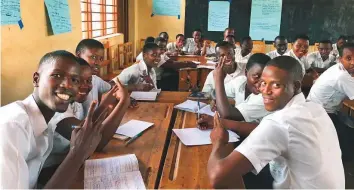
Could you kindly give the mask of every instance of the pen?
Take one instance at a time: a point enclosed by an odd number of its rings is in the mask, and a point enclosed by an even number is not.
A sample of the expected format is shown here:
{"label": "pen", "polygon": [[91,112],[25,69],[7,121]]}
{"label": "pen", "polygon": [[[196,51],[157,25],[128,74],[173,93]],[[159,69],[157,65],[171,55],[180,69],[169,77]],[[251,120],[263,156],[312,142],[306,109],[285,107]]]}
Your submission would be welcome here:
{"label": "pen", "polygon": [[200,117],[200,103],[199,98],[197,102],[198,104],[198,111],[197,116],[199,120]]}
{"label": "pen", "polygon": [[126,146],[128,145],[135,140],[142,135],[144,131],[141,132],[135,136],[130,139],[130,140],[125,143],[125,147]]}

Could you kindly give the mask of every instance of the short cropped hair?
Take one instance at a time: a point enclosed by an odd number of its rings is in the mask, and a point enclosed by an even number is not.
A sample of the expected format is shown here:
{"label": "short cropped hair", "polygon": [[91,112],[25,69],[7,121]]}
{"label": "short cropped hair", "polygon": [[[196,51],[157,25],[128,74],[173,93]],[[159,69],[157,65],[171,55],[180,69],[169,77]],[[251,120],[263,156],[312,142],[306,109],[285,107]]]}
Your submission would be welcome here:
{"label": "short cropped hair", "polygon": [[177,34],[176,36],[176,40],[178,37],[184,37],[184,35],[182,34]]}
{"label": "short cropped hair", "polygon": [[286,40],[288,39],[284,36],[278,36],[274,39],[274,43],[276,40]]}
{"label": "short cropped hair", "polygon": [[252,38],[249,36],[245,37],[244,36],[241,40],[241,44],[245,42],[246,41],[252,41]]}
{"label": "short cropped hair", "polygon": [[268,55],[261,53],[256,53],[252,55],[249,59],[246,65],[246,70],[252,69],[251,68],[255,65],[260,65],[263,69],[271,59]]}
{"label": "short cropped hair", "polygon": [[354,43],[345,43],[339,50],[339,54],[342,58],[343,54],[344,49],[354,49]]}
{"label": "short cropped hair", "polygon": [[155,42],[154,40],[155,44],[156,44],[160,42],[166,42],[168,41],[164,38],[159,37],[155,38]]}
{"label": "short cropped hair", "polygon": [[233,49],[234,48],[232,44],[226,41],[219,41],[221,42],[217,43],[216,48],[215,46],[216,49],[222,47],[228,48],[232,48]]}
{"label": "short cropped hair", "polygon": [[195,32],[199,32],[202,33],[201,29],[195,29],[194,28],[193,33]]}
{"label": "short cropped hair", "polygon": [[154,37],[150,36],[146,38],[144,44],[144,45],[148,43],[154,43],[155,39]]}
{"label": "short cropped hair", "polygon": [[331,44],[332,46],[332,42],[329,40],[322,40],[318,43],[321,44]]}
{"label": "short cropped hair", "polygon": [[148,43],[144,45],[143,49],[143,53],[146,53],[154,49],[158,49],[159,48],[157,44],[153,43]]}
{"label": "short cropped hair", "polygon": [[310,39],[307,35],[303,34],[301,34],[296,36],[295,35],[294,44],[297,40],[301,39],[309,41]]}
{"label": "short cropped hair", "polygon": [[90,67],[89,63],[85,60],[79,57],[77,57],[77,62],[78,62],[80,66],[86,66]]}
{"label": "short cropped hair", "polygon": [[283,70],[287,72],[291,76],[294,81],[302,81],[303,77],[303,75],[301,63],[294,58],[289,56],[279,56],[269,61],[266,66],[273,66]]}
{"label": "short cropped hair", "polygon": [[343,35],[340,35],[337,40],[337,41],[342,40],[347,40],[347,36]]}
{"label": "short cropped hair", "polygon": [[84,39],[80,41],[76,48],[76,53],[81,53],[85,51],[87,49],[91,49],[95,48],[100,49],[104,49],[104,47],[102,43],[94,39]]}
{"label": "short cropped hair", "polygon": [[65,58],[70,59],[77,63],[78,63],[78,60],[76,56],[69,52],[64,50],[58,50],[54,51],[47,53],[41,58],[39,63],[38,68],[39,70],[43,65],[47,64],[51,64],[54,61],[61,58]]}

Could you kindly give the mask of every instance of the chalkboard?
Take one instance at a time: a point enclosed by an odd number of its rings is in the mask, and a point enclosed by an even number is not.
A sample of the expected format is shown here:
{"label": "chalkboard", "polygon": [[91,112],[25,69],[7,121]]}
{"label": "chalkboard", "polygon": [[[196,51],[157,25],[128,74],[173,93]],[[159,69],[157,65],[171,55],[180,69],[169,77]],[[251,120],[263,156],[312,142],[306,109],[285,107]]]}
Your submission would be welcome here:
{"label": "chalkboard", "polygon": [[[283,0],[282,14],[282,18],[280,30],[280,35],[285,35],[291,42],[297,34],[307,34],[310,38],[310,43],[312,44],[324,39],[331,39],[334,43],[340,35],[354,35],[354,0]],[[185,23],[185,35],[190,38],[194,29],[201,29],[205,38],[218,42],[223,39],[223,32],[207,32],[208,22],[208,0],[186,0]],[[236,39],[238,42],[241,38],[249,35],[249,29],[251,9],[251,0],[232,0],[230,7],[230,19],[229,26],[236,29]]]}

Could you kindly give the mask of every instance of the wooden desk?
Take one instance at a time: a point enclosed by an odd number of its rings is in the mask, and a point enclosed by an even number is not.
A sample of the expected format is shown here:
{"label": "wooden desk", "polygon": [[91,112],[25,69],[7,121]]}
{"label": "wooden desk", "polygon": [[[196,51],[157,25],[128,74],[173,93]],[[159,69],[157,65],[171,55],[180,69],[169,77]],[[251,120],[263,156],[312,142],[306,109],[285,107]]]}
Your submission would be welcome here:
{"label": "wooden desk", "polygon": [[[188,147],[182,144],[174,133],[172,132],[170,144],[169,144],[165,162],[163,168],[159,188],[174,189],[209,189],[211,188],[207,174],[207,163],[212,149],[212,145],[198,146]],[[196,127],[196,115],[192,113],[188,112],[178,111],[175,123],[173,129],[187,128],[191,128]],[[228,149],[231,153],[236,145],[234,144],[228,144]]]}
{"label": "wooden desk", "polygon": [[354,100],[344,100],[342,103],[341,112],[346,115],[349,116],[353,117],[354,119]]}
{"label": "wooden desk", "polygon": [[166,91],[161,91],[157,98],[157,102],[162,103],[169,103],[178,104],[182,103],[187,100],[187,97],[192,93],[190,92]]}
{"label": "wooden desk", "polygon": [[177,61],[197,61],[202,63],[206,63],[206,60],[204,56],[192,55],[182,55],[178,56],[170,56],[170,59]]}
{"label": "wooden desk", "polygon": [[[137,140],[125,147],[123,141],[112,139],[102,152],[94,154],[91,158],[96,159],[117,156],[127,154],[136,154],[139,161],[139,168],[144,180],[147,189],[154,189],[158,180],[158,173],[162,168],[161,164],[163,157],[163,152],[167,138],[173,109],[173,104],[165,103],[140,103],[138,108],[132,108],[128,110],[123,119],[122,123],[125,123],[132,119],[136,119],[154,123],[154,126],[150,128]],[[78,175],[76,184],[74,184],[74,188],[78,188],[83,189],[83,169]]]}

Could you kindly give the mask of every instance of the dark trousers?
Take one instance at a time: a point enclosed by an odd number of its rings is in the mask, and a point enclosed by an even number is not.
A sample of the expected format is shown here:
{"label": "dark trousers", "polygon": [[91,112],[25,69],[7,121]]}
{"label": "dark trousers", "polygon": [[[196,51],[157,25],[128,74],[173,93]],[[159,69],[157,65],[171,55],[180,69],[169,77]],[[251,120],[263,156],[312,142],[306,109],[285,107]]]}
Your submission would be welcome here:
{"label": "dark trousers", "polygon": [[243,176],[243,178],[246,189],[273,189],[273,187],[272,185],[274,180],[270,172],[269,165],[269,163],[267,166],[262,169],[258,175],[256,175],[251,172],[250,172]]}
{"label": "dark trousers", "polygon": [[339,141],[340,146],[342,153],[342,160],[345,161],[349,161],[353,160],[354,156],[353,146],[354,146],[354,129],[349,127],[342,121],[341,120],[337,114],[333,114],[329,113],[328,114],[332,121],[336,129]]}

